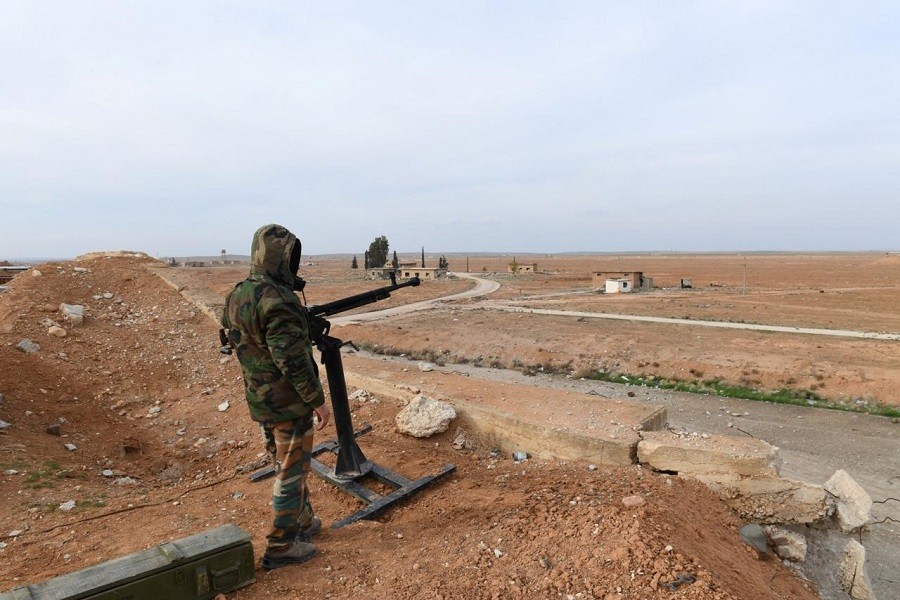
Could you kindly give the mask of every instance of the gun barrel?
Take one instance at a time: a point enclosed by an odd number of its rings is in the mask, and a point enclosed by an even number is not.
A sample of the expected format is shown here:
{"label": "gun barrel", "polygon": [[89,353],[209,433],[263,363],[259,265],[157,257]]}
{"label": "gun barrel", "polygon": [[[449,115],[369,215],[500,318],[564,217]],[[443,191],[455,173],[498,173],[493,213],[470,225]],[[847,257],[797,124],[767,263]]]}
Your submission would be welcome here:
{"label": "gun barrel", "polygon": [[311,316],[318,316],[323,317],[343,312],[385,299],[389,298],[392,291],[406,287],[414,287],[420,285],[420,279],[416,276],[407,281],[399,284],[395,283],[391,285],[361,293],[331,302],[325,304],[309,307],[308,311]]}

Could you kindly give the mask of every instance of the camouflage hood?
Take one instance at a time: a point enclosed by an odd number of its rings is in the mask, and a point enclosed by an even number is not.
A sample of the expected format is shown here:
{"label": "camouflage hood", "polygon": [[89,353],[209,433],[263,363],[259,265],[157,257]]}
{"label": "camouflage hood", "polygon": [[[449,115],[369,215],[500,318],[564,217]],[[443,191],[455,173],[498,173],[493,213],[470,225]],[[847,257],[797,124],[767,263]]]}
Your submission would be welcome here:
{"label": "camouflage hood", "polygon": [[254,234],[251,249],[251,275],[264,275],[277,280],[289,286],[293,286],[294,274],[291,270],[290,259],[295,244],[300,247],[300,240],[283,226],[275,224],[261,226]]}

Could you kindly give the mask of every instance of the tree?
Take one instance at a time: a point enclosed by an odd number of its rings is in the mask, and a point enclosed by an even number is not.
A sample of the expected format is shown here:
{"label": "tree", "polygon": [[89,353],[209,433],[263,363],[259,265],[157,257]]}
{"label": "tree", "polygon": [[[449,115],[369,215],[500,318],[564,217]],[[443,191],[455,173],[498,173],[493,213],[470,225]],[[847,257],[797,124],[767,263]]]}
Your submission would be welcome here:
{"label": "tree", "polygon": [[358,264],[356,255],[354,255],[352,261],[351,265],[351,269],[358,269]]}
{"label": "tree", "polygon": [[394,250],[393,255],[392,262],[391,260],[392,267],[396,269],[397,268],[399,267],[399,262],[396,250]]}
{"label": "tree", "polygon": [[369,260],[369,266],[373,268],[384,267],[388,260],[389,243],[385,236],[379,236],[371,243],[368,250]]}
{"label": "tree", "polygon": [[371,265],[370,263],[369,252],[365,250],[364,257],[364,269],[369,269]]}
{"label": "tree", "polygon": [[449,269],[449,264],[447,260],[443,254],[439,259],[438,267],[441,269]]}

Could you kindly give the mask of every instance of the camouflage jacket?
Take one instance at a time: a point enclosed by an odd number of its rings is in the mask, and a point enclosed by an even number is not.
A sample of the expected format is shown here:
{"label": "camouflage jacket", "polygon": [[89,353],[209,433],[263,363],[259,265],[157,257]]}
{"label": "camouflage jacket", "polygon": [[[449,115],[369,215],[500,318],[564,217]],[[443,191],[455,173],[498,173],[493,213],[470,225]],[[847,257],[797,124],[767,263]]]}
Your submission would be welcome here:
{"label": "camouflage jacket", "polygon": [[257,422],[281,422],[295,419],[324,404],[324,394],[312,353],[307,312],[292,289],[293,275],[289,264],[292,248],[300,241],[285,228],[277,225],[261,227],[254,235],[251,252],[251,271],[249,277],[237,285],[227,296],[221,322],[227,332],[242,367],[246,396],[251,417]]}

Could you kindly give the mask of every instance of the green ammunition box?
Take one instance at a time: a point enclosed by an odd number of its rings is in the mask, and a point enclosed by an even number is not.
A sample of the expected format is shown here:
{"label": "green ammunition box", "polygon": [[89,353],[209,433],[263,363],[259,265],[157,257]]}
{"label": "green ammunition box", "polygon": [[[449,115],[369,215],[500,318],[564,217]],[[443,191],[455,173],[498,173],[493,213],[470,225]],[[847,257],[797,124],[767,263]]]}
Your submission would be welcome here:
{"label": "green ammunition box", "polygon": [[234,590],[255,581],[254,557],[249,533],[233,525],[226,525],[214,529],[171,542],[39,583],[15,588],[0,595],[0,600],[211,600],[218,594]]}

